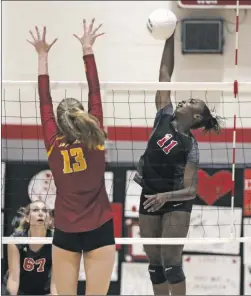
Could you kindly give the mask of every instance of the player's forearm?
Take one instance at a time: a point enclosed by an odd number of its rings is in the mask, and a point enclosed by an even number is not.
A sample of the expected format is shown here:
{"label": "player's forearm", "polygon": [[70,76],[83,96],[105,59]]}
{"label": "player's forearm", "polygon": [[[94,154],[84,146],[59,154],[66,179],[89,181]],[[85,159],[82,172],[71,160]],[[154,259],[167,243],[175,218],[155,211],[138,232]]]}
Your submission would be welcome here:
{"label": "player's forearm", "polygon": [[90,53],[92,49],[87,49],[89,50],[85,50],[86,55],[84,55],[84,59],[86,71],[86,75],[88,83],[89,90],[88,103],[88,112],[95,116],[99,121],[100,123],[101,128],[103,128],[103,113],[101,99],[100,87],[97,69],[95,60],[94,55]]}
{"label": "player's forearm", "polygon": [[[40,106],[47,105],[51,105],[52,107],[52,100],[50,92],[50,85],[49,76],[45,74],[42,74],[38,76],[38,89],[40,102]],[[43,116],[42,113],[41,116]]]}
{"label": "player's forearm", "polygon": [[43,53],[45,54],[38,55],[38,75],[48,75],[48,53]]}
{"label": "player's forearm", "polygon": [[160,82],[170,82],[173,73],[174,65],[174,33],[170,38],[166,40],[162,56],[160,68],[159,79]]}
{"label": "player's forearm", "polygon": [[[91,97],[95,94],[100,94],[100,87],[97,69],[94,55],[93,53],[89,53],[91,51],[86,51],[84,52],[89,52],[83,56],[86,70],[86,74],[89,90],[89,104],[93,105],[93,97]],[[98,103],[101,103],[100,96],[99,98],[100,102]]]}
{"label": "player's forearm", "polygon": [[196,196],[196,189],[193,187],[189,187],[180,190],[168,192],[162,193],[160,193],[158,194],[162,196],[167,199],[166,200],[167,202],[180,201],[190,200],[195,198]]}
{"label": "player's forearm", "polygon": [[58,133],[58,130],[54,114],[52,100],[50,92],[50,85],[49,76],[45,74],[43,75],[39,75],[38,80],[38,87],[40,103],[40,109],[41,119],[43,131],[44,140],[47,151],[49,151],[49,150],[53,144]]}
{"label": "player's forearm", "polygon": [[50,92],[50,85],[48,73],[48,54],[46,53],[47,54],[42,54],[38,56],[38,87],[40,102],[41,105],[52,104]]}
{"label": "player's forearm", "polygon": [[[160,68],[159,73],[159,82],[169,82],[171,81],[171,77],[173,73],[174,65],[174,35],[172,35],[166,42],[164,48],[162,56]],[[163,91],[157,91],[155,99],[155,103],[157,108],[157,110],[159,110],[163,108],[170,103],[171,103],[170,94],[170,90],[167,90]]]}
{"label": "player's forearm", "polygon": [[90,55],[90,54],[94,54],[92,47],[84,48],[85,47],[82,48],[83,52],[83,56]]}
{"label": "player's forearm", "polygon": [[8,279],[7,283],[7,287],[8,291],[10,294],[11,295],[17,295],[19,288],[19,281],[14,279],[12,279],[11,275]]}

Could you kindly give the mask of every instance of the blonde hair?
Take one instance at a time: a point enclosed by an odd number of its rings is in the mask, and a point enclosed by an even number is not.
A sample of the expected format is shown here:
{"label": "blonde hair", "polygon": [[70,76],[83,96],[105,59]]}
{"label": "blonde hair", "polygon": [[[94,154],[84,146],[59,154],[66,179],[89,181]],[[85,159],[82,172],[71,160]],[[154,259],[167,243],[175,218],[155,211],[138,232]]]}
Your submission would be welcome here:
{"label": "blonde hair", "polygon": [[[17,212],[12,222],[12,226],[13,226],[15,232],[20,232],[28,230],[30,228],[30,224],[27,220],[28,215],[29,216],[31,208],[30,210],[30,208],[31,204],[38,202],[43,202],[39,200],[37,200],[29,204],[25,207],[20,207]],[[47,228],[50,230],[54,229],[53,228],[53,214],[51,210],[49,210],[49,215],[51,219],[51,224],[50,222]]]}
{"label": "blonde hair", "polygon": [[59,128],[62,135],[65,136],[67,142],[70,143],[76,140],[82,143],[89,149],[95,149],[99,145],[104,145],[106,138],[106,134],[100,129],[98,119],[85,111],[81,103],[77,100],[72,98],[68,98],[61,101],[57,109],[57,119]]}

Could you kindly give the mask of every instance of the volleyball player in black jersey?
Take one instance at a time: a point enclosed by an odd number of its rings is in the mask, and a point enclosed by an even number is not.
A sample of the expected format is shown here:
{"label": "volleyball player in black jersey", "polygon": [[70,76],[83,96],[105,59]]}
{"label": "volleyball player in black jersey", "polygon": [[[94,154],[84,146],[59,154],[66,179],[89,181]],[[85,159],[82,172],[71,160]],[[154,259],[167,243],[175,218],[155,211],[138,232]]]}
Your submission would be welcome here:
{"label": "volleyball player in black jersey", "polygon": [[[19,294],[24,295],[42,295],[49,294],[56,295],[57,293],[55,285],[52,276],[52,248],[51,244],[44,245],[32,244],[24,244],[20,245],[8,244],[8,270],[4,278],[2,293],[4,295],[15,295]],[[42,201],[34,201],[25,208],[21,208],[18,213],[19,218],[14,224],[15,230],[12,236],[17,237],[41,237],[52,236],[51,229],[52,218],[50,212]]]}
{"label": "volleyball player in black jersey", "polygon": [[[139,220],[141,237],[146,238],[156,237],[173,238],[185,238],[188,232],[193,201],[196,195],[197,183],[197,173],[199,161],[199,154],[197,142],[191,134],[191,130],[201,128],[205,131],[213,130],[218,132],[220,128],[218,119],[209,109],[203,101],[196,99],[191,99],[180,102],[174,111],[170,98],[170,91],[158,91],[156,95],[156,103],[157,111],[153,131],[144,154],[140,160],[134,180],[142,186],[142,192],[140,202],[140,213]],[[149,271],[155,295],[186,295],[185,276],[182,267],[182,257],[183,245],[145,245],[144,248],[149,260]],[[165,44],[161,62],[159,81],[164,82],[170,82],[174,66],[174,34]]]}

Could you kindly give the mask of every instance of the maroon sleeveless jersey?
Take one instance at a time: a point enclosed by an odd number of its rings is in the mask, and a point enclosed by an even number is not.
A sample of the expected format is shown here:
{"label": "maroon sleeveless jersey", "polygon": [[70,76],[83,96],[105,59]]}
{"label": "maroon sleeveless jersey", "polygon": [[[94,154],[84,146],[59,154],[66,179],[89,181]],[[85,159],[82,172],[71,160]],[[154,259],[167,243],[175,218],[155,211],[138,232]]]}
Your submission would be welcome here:
{"label": "maroon sleeveless jersey", "polygon": [[[109,200],[106,192],[104,176],[105,168],[105,155],[104,146],[98,146],[97,149],[90,150],[86,149],[85,145],[76,141],[72,144],[67,144],[64,137],[60,137],[53,111],[52,99],[50,94],[49,79],[49,75],[41,75],[38,79],[39,85],[40,107],[44,140],[48,156],[49,165],[52,172],[57,190],[55,206],[55,227],[65,232],[83,232],[92,230],[99,227],[112,218],[112,212]],[[103,115],[98,75],[95,62],[94,55],[86,55],[84,59],[89,90],[88,105],[88,112],[94,116],[99,120],[100,127],[103,128]]]}

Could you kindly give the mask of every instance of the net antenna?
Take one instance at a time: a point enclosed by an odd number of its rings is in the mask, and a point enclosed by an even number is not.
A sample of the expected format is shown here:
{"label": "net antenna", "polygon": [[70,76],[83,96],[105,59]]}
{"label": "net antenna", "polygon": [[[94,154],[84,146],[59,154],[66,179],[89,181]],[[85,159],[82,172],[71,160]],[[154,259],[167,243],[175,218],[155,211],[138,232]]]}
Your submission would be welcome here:
{"label": "net antenna", "polygon": [[232,218],[231,222],[230,235],[233,240],[234,236],[234,212],[235,192],[235,172],[236,164],[235,166],[236,160],[236,126],[237,126],[236,122],[237,116],[236,116],[238,105],[239,81],[238,83],[239,75],[238,61],[239,51],[239,19],[240,1],[236,0],[236,22],[235,43],[235,78],[233,87],[234,101],[234,113],[235,111],[233,118],[233,133],[232,164],[232,187],[231,206]]}

